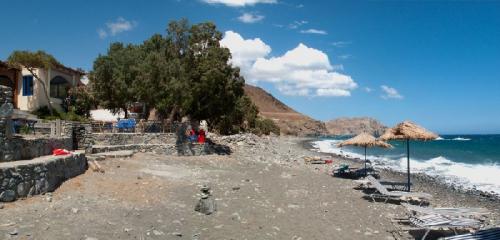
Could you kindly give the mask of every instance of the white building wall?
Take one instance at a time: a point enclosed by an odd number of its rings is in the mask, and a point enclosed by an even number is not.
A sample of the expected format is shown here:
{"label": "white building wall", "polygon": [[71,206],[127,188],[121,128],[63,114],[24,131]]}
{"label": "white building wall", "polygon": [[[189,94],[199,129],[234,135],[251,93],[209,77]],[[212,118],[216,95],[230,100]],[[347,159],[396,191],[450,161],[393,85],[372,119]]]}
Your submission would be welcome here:
{"label": "white building wall", "polygon": [[[43,91],[43,87],[34,77],[33,82],[33,96],[23,96],[23,81],[21,76],[18,83],[19,88],[17,97],[18,103],[18,109],[26,111],[33,111],[43,106],[47,106],[48,102],[46,96]],[[71,86],[75,86],[80,78],[81,76],[74,74],[70,74],[57,70],[35,69],[35,72],[45,84],[46,87],[47,95],[50,99],[50,80],[57,76],[60,76],[64,78],[69,82]],[[51,104],[55,109],[62,110],[61,105],[59,105],[63,102],[59,99],[51,98]],[[22,74],[23,76],[32,74],[26,69],[22,68]]]}

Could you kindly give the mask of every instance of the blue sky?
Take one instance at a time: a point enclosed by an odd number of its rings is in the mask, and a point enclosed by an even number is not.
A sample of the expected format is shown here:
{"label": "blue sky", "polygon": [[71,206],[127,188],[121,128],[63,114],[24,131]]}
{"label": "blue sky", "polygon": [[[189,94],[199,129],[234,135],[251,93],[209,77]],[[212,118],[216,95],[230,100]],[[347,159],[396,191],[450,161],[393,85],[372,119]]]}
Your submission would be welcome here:
{"label": "blue sky", "polygon": [[91,70],[93,61],[99,53],[104,53],[112,41],[139,43],[154,33],[164,33],[168,21],[187,17],[191,22],[214,21],[222,32],[231,31],[233,38],[227,40],[231,50],[239,54],[232,64],[239,64],[248,81],[264,88],[281,100],[299,111],[320,120],[325,120],[346,116],[372,116],[391,126],[407,118],[439,133],[500,133],[500,2],[325,1],[248,0],[138,1],[18,1],[8,1],[2,9],[3,22],[0,40],[0,59],[6,59],[14,49],[44,50],[52,54],[66,65]]}

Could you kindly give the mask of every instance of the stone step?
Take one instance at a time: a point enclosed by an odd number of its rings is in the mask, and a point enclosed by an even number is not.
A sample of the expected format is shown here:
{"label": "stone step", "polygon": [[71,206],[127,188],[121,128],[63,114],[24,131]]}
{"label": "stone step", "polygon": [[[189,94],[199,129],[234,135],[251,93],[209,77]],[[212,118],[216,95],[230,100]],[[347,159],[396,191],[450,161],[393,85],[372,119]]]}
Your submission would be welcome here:
{"label": "stone step", "polygon": [[107,158],[127,158],[132,156],[135,152],[131,150],[122,150],[118,151],[115,151],[103,152],[89,155],[88,158],[96,161],[103,160]]}

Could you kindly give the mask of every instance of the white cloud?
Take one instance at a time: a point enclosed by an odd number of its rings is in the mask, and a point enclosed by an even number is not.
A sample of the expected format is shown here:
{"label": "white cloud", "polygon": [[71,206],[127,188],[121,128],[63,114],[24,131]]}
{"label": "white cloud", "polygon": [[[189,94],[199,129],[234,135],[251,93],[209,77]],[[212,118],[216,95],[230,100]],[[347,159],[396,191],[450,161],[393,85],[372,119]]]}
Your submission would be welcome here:
{"label": "white cloud", "polygon": [[327,32],[323,30],[320,30],[312,28],[311,29],[303,30],[300,31],[300,33],[308,34],[312,34],[327,35]]}
{"label": "white cloud", "polygon": [[253,39],[243,39],[238,33],[231,31],[226,31],[224,37],[220,42],[221,45],[230,49],[232,56],[231,63],[236,66],[240,67],[243,75],[247,76],[249,71],[256,59],[266,57],[271,51],[271,47],[264,43],[261,39],[257,38]]}
{"label": "white cloud", "polygon": [[403,96],[394,88],[384,85],[382,85],[381,88],[384,93],[384,94],[380,96],[384,99],[403,99]]}
{"label": "white cloud", "polygon": [[103,39],[107,37],[108,36],[114,36],[122,32],[129,31],[133,29],[138,24],[134,21],[129,21],[121,17],[120,17],[115,21],[106,23],[106,29],[102,28],[98,29],[98,34],[101,39]]}
{"label": "white cloud", "polygon": [[343,54],[345,55],[339,55],[338,58],[344,60],[352,58],[352,55],[348,54]]}
{"label": "white cloud", "polygon": [[308,23],[308,21],[302,20],[300,21],[295,21],[289,24],[288,27],[290,29],[297,29],[299,27]]}
{"label": "white cloud", "polygon": [[351,42],[345,41],[335,41],[337,42],[332,42],[332,45],[335,47],[343,47],[347,45],[351,44]]}
{"label": "white cloud", "polygon": [[106,24],[108,28],[111,35],[113,36],[119,33],[132,30],[135,27],[136,23],[132,21],[133,22],[123,19],[125,18],[120,17],[114,22],[109,22]]}
{"label": "white cloud", "polygon": [[243,75],[250,82],[254,83],[261,81],[274,83],[278,90],[284,94],[290,95],[309,96],[349,96],[351,90],[355,89],[357,85],[350,76],[334,71],[342,65],[331,65],[327,55],[318,49],[310,48],[301,43],[295,48],[286,52],[284,55],[276,57],[268,57],[271,51],[270,47],[258,38],[245,40],[237,33],[229,30],[221,41],[221,45],[229,48],[232,54],[231,64],[240,67]]}
{"label": "white cloud", "polygon": [[238,17],[238,20],[244,23],[255,23],[260,21],[264,19],[265,17],[261,15],[258,15],[250,13],[245,13]]}
{"label": "white cloud", "polygon": [[204,2],[210,4],[222,4],[229,7],[239,7],[252,6],[256,4],[262,3],[267,4],[272,4],[277,3],[277,0],[201,0]]}
{"label": "white cloud", "polygon": [[374,90],[368,87],[365,87],[364,90],[365,92],[369,93],[373,91]]}
{"label": "white cloud", "polygon": [[351,95],[350,91],[342,89],[323,89],[321,88],[316,90],[316,94],[319,96],[331,96],[338,97],[345,96],[349,96]]}
{"label": "white cloud", "polygon": [[103,39],[107,37],[108,35],[106,31],[104,29],[100,28],[99,30],[98,28],[98,32],[99,38]]}

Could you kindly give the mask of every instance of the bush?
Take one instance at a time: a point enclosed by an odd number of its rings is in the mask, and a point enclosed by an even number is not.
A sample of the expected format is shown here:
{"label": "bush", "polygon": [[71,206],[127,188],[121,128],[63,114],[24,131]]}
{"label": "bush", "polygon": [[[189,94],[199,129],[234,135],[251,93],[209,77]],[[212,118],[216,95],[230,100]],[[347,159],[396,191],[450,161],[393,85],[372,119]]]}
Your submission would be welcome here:
{"label": "bush", "polygon": [[86,122],[89,120],[83,116],[79,115],[72,110],[66,113],[54,110],[52,116],[47,106],[43,106],[32,112],[32,114],[36,115],[39,118],[45,120],[54,120],[59,119],[63,120],[72,121]]}
{"label": "bush", "polygon": [[96,101],[95,101],[94,97],[91,93],[86,86],[78,86],[70,89],[68,93],[69,95],[70,100],[69,105],[69,112],[73,112],[81,116],[90,117],[90,111],[94,106]]}
{"label": "bush", "polygon": [[259,135],[263,134],[268,135],[271,133],[273,133],[277,135],[280,135],[280,128],[276,125],[274,121],[270,119],[265,119],[257,118],[255,124],[255,128],[253,131],[254,133]]}

